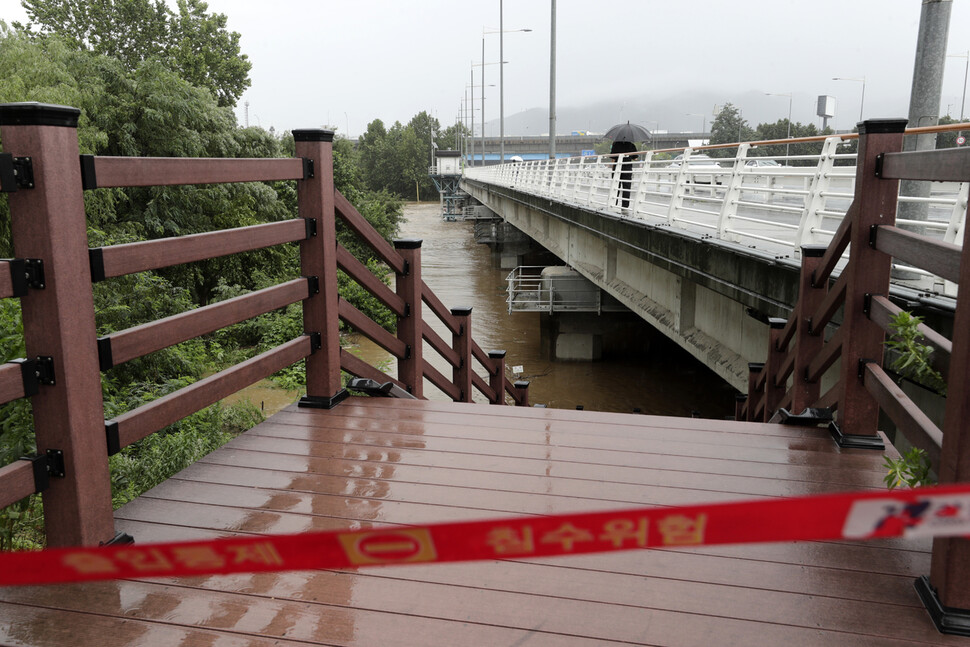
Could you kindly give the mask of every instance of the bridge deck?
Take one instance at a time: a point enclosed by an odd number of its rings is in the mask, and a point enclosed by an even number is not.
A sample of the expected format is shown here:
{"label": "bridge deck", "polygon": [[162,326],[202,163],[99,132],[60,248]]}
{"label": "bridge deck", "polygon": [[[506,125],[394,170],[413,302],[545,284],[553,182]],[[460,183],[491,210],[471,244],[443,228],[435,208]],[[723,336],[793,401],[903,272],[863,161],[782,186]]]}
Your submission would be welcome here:
{"label": "bridge deck", "polygon": [[[877,544],[801,543],[641,551],[557,559],[382,568],[356,572],[320,571],[113,582],[0,590],[0,644],[44,645],[575,645],[634,644],[669,645],[869,645],[968,644],[968,640],[937,634],[912,587],[913,578],[929,571],[929,543],[892,541]],[[694,419],[381,399],[352,398],[330,412],[290,407],[116,512],[117,526],[144,542],[209,537],[231,533],[272,533],[624,507],[634,504],[665,505],[882,487],[881,457],[877,452],[839,451],[822,430]]]}

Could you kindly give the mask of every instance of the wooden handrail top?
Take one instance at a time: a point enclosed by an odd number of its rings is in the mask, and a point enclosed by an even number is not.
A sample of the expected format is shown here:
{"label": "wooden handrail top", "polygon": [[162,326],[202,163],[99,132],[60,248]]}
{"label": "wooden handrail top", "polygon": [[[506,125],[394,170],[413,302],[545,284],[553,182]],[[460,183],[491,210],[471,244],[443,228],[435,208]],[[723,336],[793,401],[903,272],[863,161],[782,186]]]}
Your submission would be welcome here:
{"label": "wooden handrail top", "polygon": [[847,274],[843,273],[828,292],[816,311],[810,317],[812,328],[811,334],[824,334],[824,329],[838,310],[844,301],[847,287]]}
{"label": "wooden handrail top", "polygon": [[888,374],[875,361],[865,364],[864,381],[866,388],[879,405],[913,445],[925,451],[932,465],[941,466],[940,457],[943,438],[943,433],[929,418],[902,390]]}
{"label": "wooden handrail top", "polygon": [[196,234],[95,248],[90,250],[92,277],[94,281],[249,251],[306,239],[308,225],[306,219],[299,218],[285,221]]}
{"label": "wooden handrail top", "polygon": [[263,181],[301,180],[308,176],[308,162],[300,158],[179,158],[92,156],[81,156],[83,189],[118,187],[162,186]]}
{"label": "wooden handrail top", "polygon": [[822,376],[835,362],[839,358],[842,348],[844,333],[844,329],[840,327],[824,345],[821,352],[814,358],[811,361],[807,369],[807,380],[810,382],[817,382]]}
{"label": "wooden handrail top", "polygon": [[[925,343],[933,347],[934,351],[929,357],[929,361],[933,368],[943,375],[949,375],[950,356],[952,352],[952,342],[934,329],[922,323],[916,328],[923,336]],[[881,295],[875,295],[871,297],[869,318],[887,333],[892,335],[891,324],[891,319],[898,315],[903,310],[894,304],[887,298]]]}
{"label": "wooden handrail top", "polygon": [[833,271],[840,260],[843,253],[848,246],[851,236],[852,224],[858,212],[858,204],[854,199],[836,231],[812,277],[812,287],[819,288],[826,286]]}

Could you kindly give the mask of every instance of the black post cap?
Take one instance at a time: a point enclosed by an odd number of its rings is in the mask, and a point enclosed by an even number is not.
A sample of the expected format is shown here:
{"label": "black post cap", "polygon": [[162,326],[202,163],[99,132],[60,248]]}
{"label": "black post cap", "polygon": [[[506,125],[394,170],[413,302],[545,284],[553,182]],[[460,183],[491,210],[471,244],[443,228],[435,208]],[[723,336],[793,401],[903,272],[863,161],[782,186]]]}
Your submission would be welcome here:
{"label": "black post cap", "polygon": [[35,102],[0,103],[0,125],[21,125],[54,126],[76,128],[81,110],[73,107]]}
{"label": "black post cap", "polygon": [[422,239],[398,239],[393,241],[394,249],[416,249],[421,248],[423,241]]}
{"label": "black post cap", "polygon": [[823,257],[828,248],[826,245],[802,245],[801,250],[802,256],[808,258],[818,258]]}
{"label": "black post cap", "polygon": [[787,320],[783,318],[769,317],[768,322],[769,327],[773,329],[783,329],[787,324]]}
{"label": "black post cap", "polygon": [[334,131],[321,129],[300,129],[291,131],[295,142],[332,142],[334,137]]}
{"label": "black post cap", "polygon": [[487,352],[490,359],[502,359],[506,357],[507,351],[503,350],[491,350]]}
{"label": "black post cap", "polygon": [[463,306],[459,307],[451,308],[450,312],[453,316],[457,317],[470,316],[473,308],[470,306]]}
{"label": "black post cap", "polygon": [[519,380],[514,382],[513,386],[517,389],[521,389],[528,388],[530,384],[530,382],[525,380]]}
{"label": "black post cap", "polygon": [[908,120],[900,118],[885,118],[883,119],[872,119],[861,122],[857,124],[859,134],[878,134],[899,133],[904,132]]}

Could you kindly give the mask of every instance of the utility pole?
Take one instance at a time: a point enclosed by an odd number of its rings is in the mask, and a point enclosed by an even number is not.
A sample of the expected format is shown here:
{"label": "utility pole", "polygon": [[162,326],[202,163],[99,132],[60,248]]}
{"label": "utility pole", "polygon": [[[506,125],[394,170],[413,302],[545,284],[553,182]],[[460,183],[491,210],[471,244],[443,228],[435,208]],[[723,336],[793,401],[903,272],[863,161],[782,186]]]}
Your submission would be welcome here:
{"label": "utility pole", "polygon": [[550,159],[556,159],[556,0],[551,0],[551,22],[550,45],[551,50],[550,59],[550,112],[549,116],[550,122],[549,144],[550,154]]}
{"label": "utility pole", "polygon": [[[923,0],[920,19],[908,118],[910,128],[914,127],[936,125],[939,120],[939,111],[952,0]],[[936,149],[937,134],[923,134],[915,136],[908,136],[904,139],[903,150],[908,151]],[[926,220],[928,216],[928,203],[901,202],[899,206],[899,218],[918,220]],[[900,182],[900,196],[929,197],[931,188],[928,182],[905,180]]]}

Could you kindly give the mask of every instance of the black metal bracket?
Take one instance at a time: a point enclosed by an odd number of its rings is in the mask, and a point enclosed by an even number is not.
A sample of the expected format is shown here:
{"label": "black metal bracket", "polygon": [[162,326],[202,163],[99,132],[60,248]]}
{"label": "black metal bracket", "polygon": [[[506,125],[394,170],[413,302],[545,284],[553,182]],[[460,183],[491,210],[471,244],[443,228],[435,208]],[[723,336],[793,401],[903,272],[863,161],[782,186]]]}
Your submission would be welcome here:
{"label": "black metal bracket", "polygon": [[403,276],[409,276],[410,274],[410,265],[409,261],[405,260],[404,261],[404,265],[402,273]]}
{"label": "black metal bracket", "polygon": [[319,285],[319,277],[315,276],[303,276],[307,281],[308,291],[308,295],[318,294],[320,292]]}
{"label": "black metal bracket", "polygon": [[315,167],[314,160],[311,158],[302,157],[303,165],[303,180],[307,179],[314,178],[315,174]]}
{"label": "black metal bracket", "polygon": [[878,232],[880,225],[876,224],[872,224],[869,231],[868,242],[869,248],[876,249],[877,242]]}
{"label": "black metal bracket", "polygon": [[411,345],[407,344],[406,344],[404,357],[403,359],[407,360],[411,359],[412,355],[412,350]]}
{"label": "black metal bracket", "polygon": [[857,375],[860,379],[864,379],[866,367],[867,364],[871,363],[875,363],[879,364],[879,361],[869,358],[860,358],[858,361],[857,371]]}
{"label": "black metal bracket", "polygon": [[112,340],[110,336],[106,336],[97,338],[97,346],[99,358],[99,369],[103,372],[108,370],[114,367],[112,348]]}
{"label": "black metal bracket", "polygon": [[779,409],[776,413],[778,423],[791,426],[817,426],[832,422],[833,418],[833,411],[829,408],[814,408],[810,407],[805,409],[799,414],[794,414],[784,408]]}
{"label": "black metal bracket", "polygon": [[308,239],[317,236],[317,218],[305,218],[305,226],[306,232],[305,236],[307,240]]}
{"label": "black metal bracket", "polygon": [[47,449],[46,452],[47,470],[50,477],[64,478],[66,473],[65,470],[64,455],[62,450],[56,449]]}
{"label": "black metal bracket", "polygon": [[34,484],[34,493],[40,493],[46,490],[49,486],[49,468],[48,457],[45,455],[35,455],[31,456],[24,456],[20,459],[31,462]]}
{"label": "black metal bracket", "polygon": [[130,545],[135,543],[133,536],[124,532],[117,532],[113,538],[105,542],[99,542],[99,546],[126,545]]}
{"label": "black metal bracket", "polygon": [[881,153],[876,156],[875,163],[874,173],[875,177],[880,178],[882,177],[883,166],[884,162],[884,153]]}
{"label": "black metal bracket", "polygon": [[44,267],[44,263],[42,259],[24,258],[24,274],[28,288],[39,289],[44,289],[46,285]]}
{"label": "black metal bracket", "polygon": [[873,295],[870,293],[864,293],[863,312],[868,318],[871,312],[871,307]]}
{"label": "black metal bracket", "polygon": [[404,307],[404,313],[402,317],[407,318],[411,316],[411,306],[409,302],[405,302]]}
{"label": "black metal bracket", "polygon": [[349,396],[349,392],[345,389],[340,389],[337,393],[332,396],[305,396],[298,401],[298,407],[305,408],[312,408],[331,409],[335,407]]}
{"label": "black metal bracket", "polygon": [[936,590],[931,584],[927,576],[921,576],[915,580],[914,585],[921,601],[925,607],[939,632],[970,637],[970,610],[948,607],[942,604]]}
{"label": "black metal bracket", "polygon": [[94,155],[80,155],[80,165],[83,190],[90,190],[98,188]]}
{"label": "black metal bracket", "polygon": [[0,153],[0,192],[14,192],[20,189],[31,189],[35,187],[31,157],[16,157],[9,153]]}
{"label": "black metal bracket", "polygon": [[311,342],[311,349],[312,353],[314,353],[322,348],[322,334],[319,332],[311,332],[309,334]]}
{"label": "black metal bracket", "polygon": [[39,384],[51,386],[56,384],[53,357],[49,356],[38,356],[35,360],[35,374]]}
{"label": "black metal bracket", "polygon": [[29,397],[35,395],[39,390],[39,383],[35,360],[23,358],[12,360],[12,363],[20,364],[22,381],[24,393],[24,397]]}
{"label": "black metal bracket", "polygon": [[882,451],[885,450],[885,444],[880,436],[848,434],[843,433],[835,421],[829,423],[829,430],[832,437],[841,448],[861,449],[869,449]]}
{"label": "black metal bracket", "polygon": [[103,254],[103,250],[100,248],[89,248],[89,263],[92,282],[99,282],[105,280],[106,276],[105,272]]}
{"label": "black metal bracket", "polygon": [[371,396],[382,397],[389,397],[407,399],[417,399],[415,396],[390,381],[381,384],[372,379],[362,378],[354,378],[348,383],[347,388],[354,391],[359,391]]}
{"label": "black metal bracket", "polygon": [[107,452],[109,456],[119,453],[121,449],[119,431],[117,422],[113,420],[105,421],[105,429],[107,448]]}

